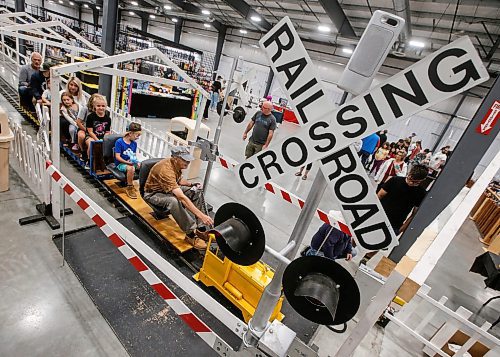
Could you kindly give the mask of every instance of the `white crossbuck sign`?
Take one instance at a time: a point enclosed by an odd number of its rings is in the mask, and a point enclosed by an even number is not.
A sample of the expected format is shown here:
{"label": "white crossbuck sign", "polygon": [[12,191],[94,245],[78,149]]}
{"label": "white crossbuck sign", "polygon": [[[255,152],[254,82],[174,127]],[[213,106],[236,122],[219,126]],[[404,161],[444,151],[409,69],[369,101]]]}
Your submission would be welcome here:
{"label": "white crossbuck sign", "polygon": [[247,191],[314,161],[320,160],[322,171],[341,204],[342,210],[359,244],[366,249],[373,250],[392,247],[397,244],[378,201],[373,203],[374,192],[365,175],[360,175],[360,162],[348,145],[372,133],[383,129],[396,120],[404,120],[425,109],[488,80],[489,75],[472,43],[468,37],[463,37],[451,43],[395,75],[386,81],[335,109],[326,97],[321,81],[315,74],[314,67],[289,18],[283,18],[259,43],[266,53],[279,80],[283,85],[296,115],[303,125],[297,135],[274,143],[266,150],[253,156],[235,168],[238,179]]}

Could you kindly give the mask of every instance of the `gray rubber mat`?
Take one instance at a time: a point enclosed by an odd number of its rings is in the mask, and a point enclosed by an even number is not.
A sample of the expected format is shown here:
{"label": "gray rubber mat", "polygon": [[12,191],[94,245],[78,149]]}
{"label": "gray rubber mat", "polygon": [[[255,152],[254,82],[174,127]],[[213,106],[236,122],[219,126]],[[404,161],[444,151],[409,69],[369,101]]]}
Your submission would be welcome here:
{"label": "gray rubber mat", "polygon": [[[66,261],[130,355],[132,356],[181,355],[189,354],[206,356],[216,355],[166,304],[96,226],[85,229],[67,233],[65,239]],[[148,264],[166,285],[203,321],[235,349],[242,342],[201,306],[150,264]],[[120,222],[187,276],[191,277],[193,273],[174,251],[138,225],[132,217],[118,219]],[[284,321],[305,343],[310,340],[317,326],[297,315],[286,302],[282,310],[286,317]],[[240,312],[233,306],[215,289],[205,287],[206,291],[225,306],[233,313],[240,316]],[[54,236],[54,242],[61,251],[61,235]]]}

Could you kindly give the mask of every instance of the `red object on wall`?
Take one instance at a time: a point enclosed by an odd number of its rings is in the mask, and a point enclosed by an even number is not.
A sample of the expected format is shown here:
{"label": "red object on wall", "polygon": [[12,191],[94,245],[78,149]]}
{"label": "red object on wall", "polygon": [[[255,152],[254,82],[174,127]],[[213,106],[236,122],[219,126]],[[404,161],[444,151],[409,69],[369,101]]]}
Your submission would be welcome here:
{"label": "red object on wall", "polygon": [[476,128],[476,132],[477,132],[484,135],[488,135],[500,117],[500,101],[495,101],[488,111],[478,127]]}
{"label": "red object on wall", "polygon": [[287,108],[284,108],[278,105],[273,105],[275,111],[283,112],[283,120],[297,124],[299,124],[299,123],[293,111]]}

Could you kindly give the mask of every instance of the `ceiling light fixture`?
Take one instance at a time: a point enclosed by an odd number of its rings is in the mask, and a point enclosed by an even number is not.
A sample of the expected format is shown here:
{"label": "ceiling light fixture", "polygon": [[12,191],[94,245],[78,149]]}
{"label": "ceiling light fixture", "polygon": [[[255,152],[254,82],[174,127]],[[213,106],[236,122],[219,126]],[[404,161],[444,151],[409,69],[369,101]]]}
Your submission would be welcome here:
{"label": "ceiling light fixture", "polygon": [[150,13],[149,18],[154,19],[157,17],[153,14],[151,14]]}
{"label": "ceiling light fixture", "polygon": [[425,47],[425,43],[421,42],[422,41],[411,40],[410,42],[409,40],[409,45],[414,47],[423,48]]}
{"label": "ceiling light fixture", "polygon": [[86,8],[89,8],[89,5],[85,3],[83,6]]}
{"label": "ceiling light fixture", "polygon": [[206,23],[204,23],[204,27],[206,28],[210,28],[212,26],[210,24]]}
{"label": "ceiling light fixture", "polygon": [[330,27],[323,25],[319,25],[318,27],[318,31],[323,32],[329,32],[331,31]]}
{"label": "ceiling light fixture", "polygon": [[256,15],[252,15],[250,19],[255,22],[260,22],[261,20],[262,19],[258,16]]}
{"label": "ceiling light fixture", "polygon": [[75,3],[71,1],[68,3],[73,6],[74,4],[75,6]]}
{"label": "ceiling light fixture", "polygon": [[248,31],[244,29],[240,29],[239,32],[243,34],[247,34],[248,32]]}
{"label": "ceiling light fixture", "polygon": [[211,14],[210,13],[210,11],[205,9],[203,9],[202,12],[202,14],[207,15]]}
{"label": "ceiling light fixture", "polygon": [[99,10],[102,8],[100,6],[96,6],[96,9]]}
{"label": "ceiling light fixture", "polygon": [[166,10],[170,10],[173,8],[169,5],[164,5],[164,9]]}
{"label": "ceiling light fixture", "polygon": [[132,0],[131,5],[136,6],[138,6],[138,2],[134,1],[133,2]]}
{"label": "ceiling light fixture", "polygon": [[58,4],[64,4],[64,1],[62,0],[57,1],[60,3]]}
{"label": "ceiling light fixture", "polygon": [[129,11],[128,14],[133,16],[134,15],[136,14],[132,11]]}
{"label": "ceiling light fixture", "polygon": [[350,48],[344,47],[343,49],[342,47],[342,52],[346,54],[352,54],[353,52],[354,51]]}
{"label": "ceiling light fixture", "polygon": [[175,18],[170,19],[172,20],[172,22],[176,23],[179,21],[177,20],[179,19]]}

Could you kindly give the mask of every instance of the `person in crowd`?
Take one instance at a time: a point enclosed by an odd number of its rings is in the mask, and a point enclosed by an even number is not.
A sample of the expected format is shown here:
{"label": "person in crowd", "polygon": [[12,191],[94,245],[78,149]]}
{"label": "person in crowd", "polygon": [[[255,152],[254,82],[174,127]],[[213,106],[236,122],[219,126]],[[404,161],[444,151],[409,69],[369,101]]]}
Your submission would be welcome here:
{"label": "person in crowd", "polygon": [[447,154],[449,150],[450,146],[446,146],[441,148],[441,150],[433,155],[432,156],[429,163],[429,174],[434,177],[436,177],[440,171],[444,166],[448,157]]}
{"label": "person in crowd", "polygon": [[353,258],[352,238],[350,236],[336,228],[326,223],[324,223],[313,236],[310,247],[304,252],[304,256],[318,255],[327,257],[334,260],[344,258],[348,261]]}
{"label": "person in crowd", "polygon": [[405,231],[409,223],[415,214],[426,194],[425,188],[419,186],[427,176],[428,170],[424,165],[415,165],[408,174],[407,177],[393,177],[384,184],[377,194],[385,211],[393,229],[397,235]]}
{"label": "person in crowd", "polygon": [[92,103],[93,107],[93,112],[88,115],[86,119],[86,123],[87,135],[84,140],[87,148],[87,157],[90,157],[90,142],[103,139],[105,135],[109,134],[111,129],[111,119],[106,111],[107,105],[107,101],[105,97],[101,95],[96,95],[94,98]]}
{"label": "person in crowd", "polygon": [[253,129],[252,135],[249,139],[245,151],[245,156],[247,159],[255,154],[268,147],[272,139],[276,125],[276,119],[272,113],[273,106],[270,101],[267,101],[262,104],[261,110],[256,112],[247,126],[243,135],[243,140],[246,140],[248,132]]}
{"label": "person in crowd", "polygon": [[[389,151],[388,158],[395,158],[396,155],[398,150],[395,146],[391,146]],[[392,144],[394,144],[393,142]]]}
{"label": "person in crowd", "polygon": [[416,155],[415,157],[410,163],[411,166],[418,165],[423,165],[427,167],[429,166],[430,160],[431,154],[430,156],[430,151],[429,149],[425,149]]}
{"label": "person in crowd", "polygon": [[380,139],[379,147],[383,145],[387,142],[387,130],[382,130],[377,133]]}
{"label": "person in crowd", "polygon": [[30,86],[30,81],[33,74],[39,72],[42,61],[42,57],[40,53],[36,52],[32,52],[30,59],[30,63],[22,66],[21,65],[18,77],[18,91],[21,105],[26,107],[33,112],[34,109],[32,101],[33,96],[31,87]]}
{"label": "person in crowd", "polygon": [[201,185],[189,182],[182,177],[182,170],[187,169],[190,163],[194,158],[189,152],[189,148],[180,146],[172,148],[170,158],[166,158],[155,164],[151,170],[147,179],[145,186],[144,200],[156,206],[160,206],[169,211],[180,228],[186,235],[184,239],[196,249],[202,251],[206,249],[208,238],[208,232],[207,228],[213,225],[213,220],[207,213],[204,201],[203,191],[201,189]]}
{"label": "person in crowd", "polygon": [[389,153],[389,145],[386,141],[382,146],[378,148],[374,156],[374,163],[370,172],[371,175],[374,171],[375,172],[375,176],[384,162],[388,157]]}
{"label": "person in crowd", "polygon": [[46,81],[50,76],[50,69],[53,65],[49,62],[45,62],[40,68],[38,72],[33,73],[30,79],[30,83],[29,85],[32,91],[32,94],[37,103],[42,104],[42,95],[46,87]]}
{"label": "person in crowd", "polygon": [[[302,256],[311,256],[315,255],[327,257],[333,260],[344,258],[349,261],[358,254],[354,246],[354,242],[351,236],[332,226],[330,224],[324,223],[313,236],[311,242],[310,246],[306,247],[301,253]],[[338,220],[344,220],[340,211],[331,210],[328,214]]]}
{"label": "person in crowd", "polygon": [[417,155],[422,151],[422,147],[420,139],[413,144],[412,145],[411,150],[409,153],[409,159],[410,161],[414,160]]}
{"label": "person in crowd", "polygon": [[[78,117],[78,114],[80,109],[78,104],[74,100],[73,96],[68,92],[64,92],[61,96],[60,110],[63,121],[61,121],[61,128],[67,128],[67,132],[69,132],[70,140],[72,145],[71,149],[74,151],[78,151],[79,147],[77,143],[77,135],[78,127],[76,122]],[[66,130],[61,130],[62,133]]]}
{"label": "person in crowd", "polygon": [[399,150],[396,155],[394,159],[385,160],[383,164],[377,173],[374,177],[375,182],[378,184],[377,188],[377,192],[379,191],[383,184],[391,178],[396,176],[405,177],[407,173],[407,166],[404,160],[406,152],[402,150]]}
{"label": "person in crowd", "polygon": [[[300,167],[299,171],[295,173],[295,176],[302,176],[302,180],[307,180],[308,176],[307,176],[310,171],[312,167],[312,163],[309,163],[308,165]],[[303,177],[302,175],[303,173]]]}
{"label": "person in crowd", "polygon": [[414,140],[414,139],[417,135],[417,134],[413,132],[409,137],[405,139],[405,141],[409,141],[410,145]]}
{"label": "person in crowd", "polygon": [[[396,235],[398,235],[404,232],[415,215],[418,208],[425,197],[426,193],[425,189],[420,185],[427,176],[428,169],[422,165],[414,165],[406,177],[393,177],[384,184],[377,194],[380,201],[390,223]],[[367,261],[377,253],[375,252],[369,252],[363,258],[360,264],[366,264]]]}
{"label": "person in crowd", "polygon": [[118,170],[126,174],[127,182],[126,195],[132,199],[137,199],[137,193],[133,184],[133,180],[136,170],[140,169],[140,163],[137,158],[136,154],[137,150],[137,145],[136,140],[140,137],[142,128],[139,123],[132,122],[128,126],[127,130],[123,137],[118,139],[115,143],[114,151],[115,155],[115,165]]}
{"label": "person in crowd", "polygon": [[399,150],[404,150],[404,139],[399,139],[397,143],[396,144],[396,148]]}
{"label": "person in crowd", "polygon": [[361,158],[361,162],[365,168],[367,166],[369,157],[374,153],[378,145],[380,139],[378,135],[375,133],[372,134],[362,139],[363,143],[361,149],[358,154]]}
{"label": "person in crowd", "polygon": [[51,104],[51,85],[50,76],[46,81],[46,88],[43,92],[42,95],[42,105],[46,106],[50,106]]}
{"label": "person in crowd", "polygon": [[217,105],[218,104],[222,86],[221,82],[222,78],[221,76],[217,76],[217,80],[213,81],[212,86],[211,84],[210,101],[210,110],[212,111],[216,111]]}

